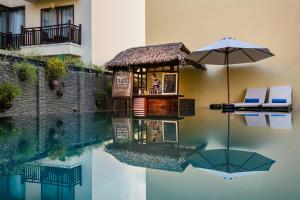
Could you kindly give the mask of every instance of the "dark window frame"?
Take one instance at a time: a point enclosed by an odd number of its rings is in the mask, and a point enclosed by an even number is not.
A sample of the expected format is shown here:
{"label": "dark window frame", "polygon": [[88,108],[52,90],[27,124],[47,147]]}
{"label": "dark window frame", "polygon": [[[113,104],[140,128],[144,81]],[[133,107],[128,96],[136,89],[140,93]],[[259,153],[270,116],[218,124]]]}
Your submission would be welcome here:
{"label": "dark window frame", "polygon": [[[73,17],[72,15],[73,24],[75,24],[75,13],[74,4],[70,5],[69,5],[54,7],[54,8],[56,11],[56,25],[59,25],[59,20],[62,21],[62,17],[60,20],[59,17],[59,10],[65,8],[72,8],[73,10]],[[42,28],[43,26],[43,11],[48,11],[53,9],[51,8],[42,8],[40,11],[40,24]]]}
{"label": "dark window frame", "polygon": [[[5,6],[1,4],[0,3],[0,7],[3,8],[3,11],[6,12],[6,33],[10,33],[9,28],[10,22],[9,17],[10,19],[10,12],[13,11],[20,10],[24,10],[24,14],[26,12],[25,11],[25,6],[9,7]],[[24,15],[24,26],[26,23],[26,14],[25,14]]]}

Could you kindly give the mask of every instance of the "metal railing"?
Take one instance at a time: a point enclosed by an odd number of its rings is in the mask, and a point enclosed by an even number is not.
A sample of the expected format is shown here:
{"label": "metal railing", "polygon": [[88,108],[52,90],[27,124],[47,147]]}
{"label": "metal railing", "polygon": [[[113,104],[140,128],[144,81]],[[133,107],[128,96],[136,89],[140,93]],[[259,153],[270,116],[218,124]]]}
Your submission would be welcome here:
{"label": "metal railing", "polygon": [[82,25],[77,26],[70,23],[50,26],[27,28],[21,27],[21,34],[4,33],[0,33],[0,49],[15,50],[20,48],[20,46],[27,46],[47,44],[52,44],[65,43],[69,42],[81,45],[81,41],[82,37],[81,33],[82,31]]}
{"label": "metal railing", "polygon": [[2,33],[0,33],[0,49],[15,50],[20,48],[21,38],[21,34]]}
{"label": "metal railing", "polygon": [[69,42],[81,45],[81,29],[82,31],[81,25],[77,26],[68,22],[70,23],[50,26],[27,28],[22,27],[21,30],[21,46],[29,46],[34,45],[51,44],[64,43]]}
{"label": "metal railing", "polygon": [[32,165],[26,165],[23,170],[23,181],[27,182],[42,183],[46,184],[63,186],[70,187],[78,184],[82,185],[82,169],[81,165],[71,168],[50,167],[46,166]]}

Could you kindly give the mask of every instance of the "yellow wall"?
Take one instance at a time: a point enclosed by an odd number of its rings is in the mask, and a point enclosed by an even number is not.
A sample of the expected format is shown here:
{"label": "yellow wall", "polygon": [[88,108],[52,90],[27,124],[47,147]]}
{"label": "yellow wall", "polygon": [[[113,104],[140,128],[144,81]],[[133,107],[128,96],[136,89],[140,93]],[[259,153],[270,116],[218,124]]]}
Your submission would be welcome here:
{"label": "yellow wall", "polygon": [[[299,75],[300,60],[298,47],[300,43],[300,28],[299,24],[300,14],[300,0],[267,0],[263,1],[259,0],[244,1],[238,0],[190,0],[186,1],[178,0],[146,0],[146,44],[152,44],[181,41],[185,43],[187,47],[193,50],[209,44],[228,35],[237,39],[264,46],[270,48],[276,56],[257,63],[237,66],[231,68],[231,100],[234,102],[242,100],[246,87],[268,87],[272,85],[282,85],[291,84],[293,87],[293,98],[294,108],[300,108],[300,97],[297,93],[300,88],[300,80]],[[226,87],[226,72],[224,66],[207,66],[208,70],[204,72],[188,68],[181,70],[180,79],[181,86],[180,91],[187,97],[196,98],[196,107],[208,107],[209,104],[226,102],[227,98]]]}

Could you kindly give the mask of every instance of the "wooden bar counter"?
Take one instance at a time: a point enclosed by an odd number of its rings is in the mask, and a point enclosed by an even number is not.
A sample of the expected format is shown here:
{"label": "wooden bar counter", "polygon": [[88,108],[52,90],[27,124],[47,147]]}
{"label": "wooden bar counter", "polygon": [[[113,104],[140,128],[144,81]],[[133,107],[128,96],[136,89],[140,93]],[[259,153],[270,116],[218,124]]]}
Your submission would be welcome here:
{"label": "wooden bar counter", "polygon": [[183,97],[183,95],[133,95],[133,107],[134,115],[137,116],[177,116],[178,114],[178,101],[179,97]]}

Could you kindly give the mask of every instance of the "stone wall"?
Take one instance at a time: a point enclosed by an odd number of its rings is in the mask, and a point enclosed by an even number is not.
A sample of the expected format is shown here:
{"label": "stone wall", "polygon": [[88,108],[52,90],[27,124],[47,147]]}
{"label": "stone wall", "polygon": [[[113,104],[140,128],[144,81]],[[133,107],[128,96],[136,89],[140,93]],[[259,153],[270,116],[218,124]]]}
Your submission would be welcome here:
{"label": "stone wall", "polygon": [[[100,91],[105,89],[111,80],[111,76],[109,74],[105,74],[97,76],[92,72],[77,71],[69,67],[68,76],[62,80],[62,86],[55,90],[50,89],[48,81],[45,77],[45,71],[43,67],[37,67],[38,70],[37,75],[37,84],[32,84],[20,81],[19,81],[17,73],[11,65],[0,65],[0,83],[6,81],[20,85],[23,91],[22,95],[16,98],[13,102],[13,107],[5,112],[0,112],[0,117],[6,116],[29,115],[40,115],[59,114],[77,112],[96,112],[100,111],[95,104],[95,99],[93,95],[94,91]],[[56,95],[58,90],[62,91],[63,95],[61,98]]]}

